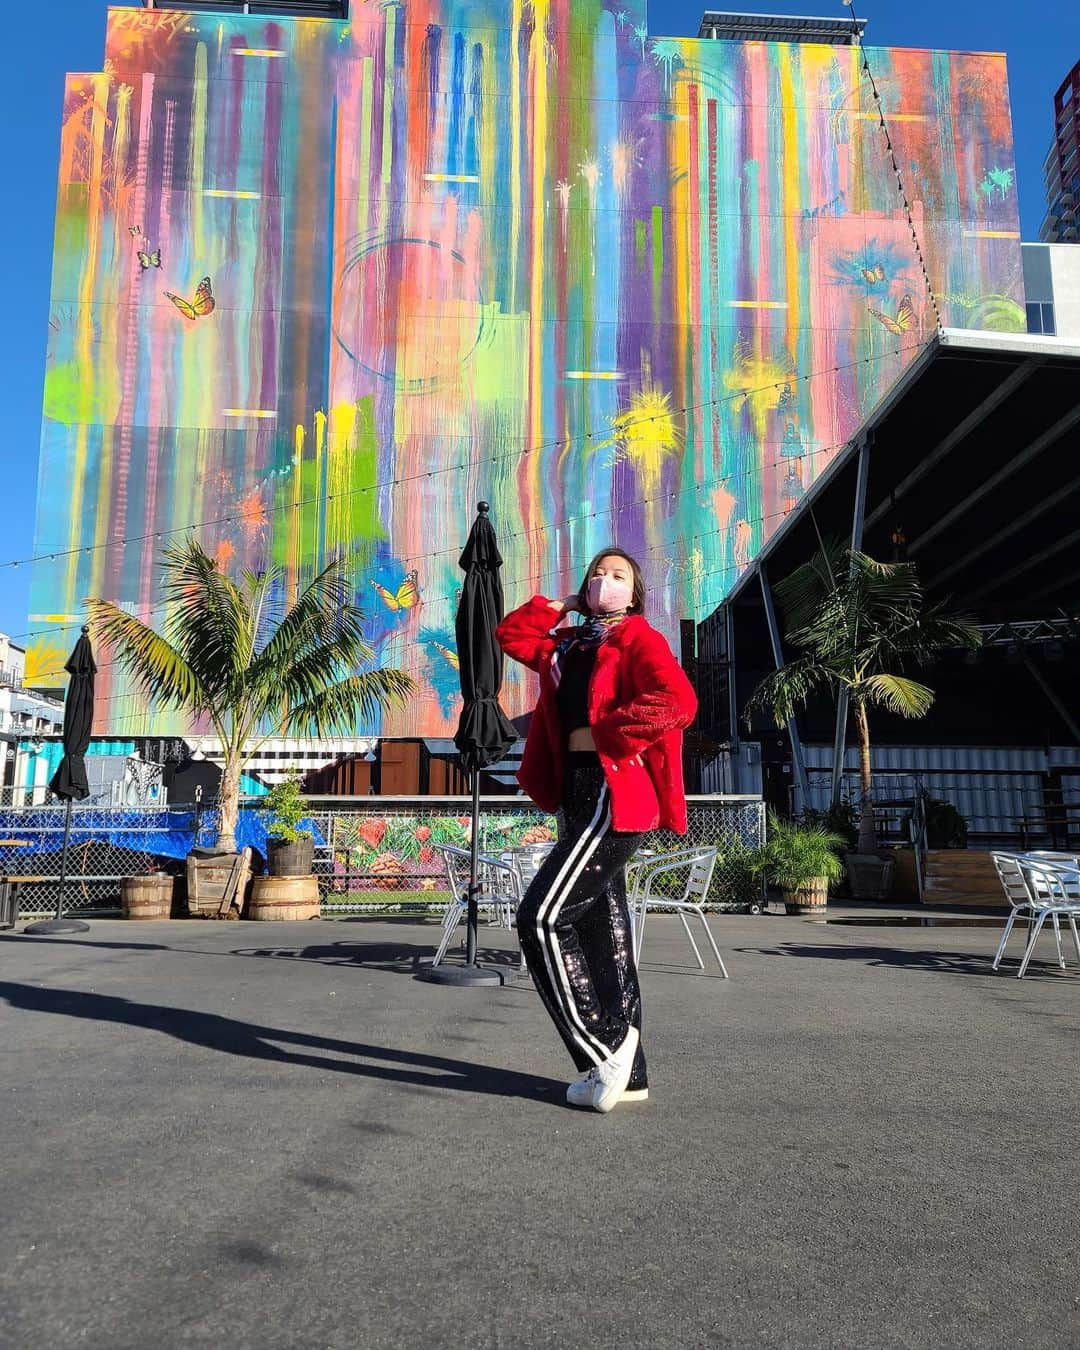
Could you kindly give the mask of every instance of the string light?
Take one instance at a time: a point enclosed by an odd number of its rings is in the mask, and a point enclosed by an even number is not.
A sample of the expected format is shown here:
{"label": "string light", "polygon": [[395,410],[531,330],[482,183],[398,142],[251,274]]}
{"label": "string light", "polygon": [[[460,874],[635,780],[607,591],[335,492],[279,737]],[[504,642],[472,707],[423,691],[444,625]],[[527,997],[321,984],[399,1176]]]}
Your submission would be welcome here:
{"label": "string light", "polygon": [[[517,452],[480,456],[458,462],[443,469],[427,470],[336,493],[331,493],[259,508],[261,518],[324,503],[339,502],[357,495],[394,487],[488,463],[494,465],[573,444],[575,440],[593,440],[591,431],[572,438],[545,441]],[[103,549],[165,538],[215,526],[243,523],[240,515],[226,515],[188,523],[163,530],[110,539],[98,544],[38,554],[15,560],[0,561],[0,568],[16,568],[23,564],[60,560],[82,553],[90,554]],[[907,352],[920,350],[924,344],[918,343],[885,350],[835,366],[804,374],[792,373],[787,382],[791,384],[809,381],[831,373],[852,369]],[[672,418],[741,400],[746,400],[777,387],[775,380],[764,384],[672,410]],[[644,415],[638,418],[619,419],[618,434],[611,438],[611,443],[624,438],[626,432],[652,420]]]}
{"label": "string light", "polygon": [[[850,444],[849,438],[827,446],[807,447],[799,454],[787,454],[778,459],[751,466],[747,469],[714,476],[680,489],[647,497],[635,497],[619,505],[550,521],[540,526],[518,531],[500,531],[500,541],[520,539],[607,516],[617,516],[663,500],[674,500],[689,493],[707,493],[735,480],[754,476],[805,458],[819,459]],[[83,620],[79,619],[65,624],[47,625],[39,629],[7,635],[11,639],[31,639],[73,630],[82,626]],[[460,543],[441,549],[408,556],[408,566],[460,553]],[[893,354],[898,356],[906,351],[921,350],[925,345],[893,348]],[[147,616],[164,610],[165,605],[155,605],[144,612]],[[435,604],[450,597],[423,597],[426,604]],[[691,539],[725,532],[727,526],[703,535],[691,535]],[[670,545],[664,544],[643,551],[647,553]],[[769,387],[783,389],[783,384],[775,384]],[[752,518],[748,523],[755,523],[761,518]],[[781,442],[765,442],[764,444],[785,444]],[[834,367],[836,372],[845,367]]]}

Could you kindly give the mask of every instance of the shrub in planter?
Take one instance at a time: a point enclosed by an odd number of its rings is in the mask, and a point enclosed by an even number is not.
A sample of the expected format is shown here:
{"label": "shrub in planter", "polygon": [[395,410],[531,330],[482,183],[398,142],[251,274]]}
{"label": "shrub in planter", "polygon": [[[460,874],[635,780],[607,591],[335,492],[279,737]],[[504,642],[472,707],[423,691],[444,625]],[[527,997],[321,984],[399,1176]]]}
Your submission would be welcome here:
{"label": "shrub in planter", "polygon": [[762,850],[758,867],[768,881],[780,889],[783,895],[786,911],[790,914],[810,914],[823,912],[827,904],[829,885],[843,876],[843,866],[838,855],[845,843],[843,836],[816,825],[800,825],[782,820],[770,813],[767,842]]}
{"label": "shrub in planter", "polygon": [[268,867],[271,876],[308,876],[313,868],[314,841],[312,829],[301,823],[308,814],[308,808],[300,789],[300,777],[294,771],[274,787],[265,799],[265,809],[269,817],[267,825],[268,847]]}
{"label": "shrub in planter", "polygon": [[842,801],[833,804],[823,811],[808,809],[803,813],[802,824],[813,827],[820,827],[831,833],[841,836],[847,849],[853,851],[857,842],[859,830],[859,812],[855,805],[849,802]]}
{"label": "shrub in planter", "polygon": [[927,797],[925,804],[927,837],[928,845],[931,849],[967,848],[967,825],[965,819],[951,802]]}

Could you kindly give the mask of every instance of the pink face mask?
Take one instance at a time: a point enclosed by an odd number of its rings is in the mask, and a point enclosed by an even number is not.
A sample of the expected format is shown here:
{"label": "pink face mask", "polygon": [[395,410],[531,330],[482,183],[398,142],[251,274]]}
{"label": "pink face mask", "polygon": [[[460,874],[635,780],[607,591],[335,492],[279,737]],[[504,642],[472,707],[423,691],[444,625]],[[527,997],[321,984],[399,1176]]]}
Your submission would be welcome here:
{"label": "pink face mask", "polygon": [[592,578],[588,584],[587,599],[590,610],[595,614],[613,614],[627,610],[633,602],[633,589],[630,583],[606,576]]}

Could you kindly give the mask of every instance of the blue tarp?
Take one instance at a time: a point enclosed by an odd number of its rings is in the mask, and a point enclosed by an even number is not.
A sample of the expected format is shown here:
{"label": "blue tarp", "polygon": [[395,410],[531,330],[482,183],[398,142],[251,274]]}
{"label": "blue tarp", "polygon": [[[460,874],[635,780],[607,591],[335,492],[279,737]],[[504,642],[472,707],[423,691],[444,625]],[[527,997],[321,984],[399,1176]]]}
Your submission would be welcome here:
{"label": "blue tarp", "polygon": [[[148,812],[94,808],[85,812],[75,811],[71,831],[72,846],[97,838],[118,848],[155,856],[182,859],[191,851],[194,843],[195,812],[191,811],[161,810]],[[60,851],[63,843],[63,812],[53,809],[0,812],[0,837],[29,841],[29,846],[1,850],[10,859]],[[251,847],[265,857],[267,850],[266,811],[242,807],[237,830],[238,848]],[[311,830],[318,845],[326,843],[322,834],[310,819],[300,824]],[[212,843],[209,827],[200,832],[206,844]]]}

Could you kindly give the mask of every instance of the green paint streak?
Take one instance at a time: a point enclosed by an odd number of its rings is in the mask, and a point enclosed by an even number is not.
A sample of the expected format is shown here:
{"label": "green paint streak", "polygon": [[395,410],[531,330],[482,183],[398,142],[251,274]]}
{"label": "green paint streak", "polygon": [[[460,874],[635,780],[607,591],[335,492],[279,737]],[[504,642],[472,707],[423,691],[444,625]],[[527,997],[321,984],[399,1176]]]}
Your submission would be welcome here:
{"label": "green paint streak", "polygon": [[647,244],[648,240],[647,225],[645,221],[637,219],[635,225],[636,270],[639,274],[644,272],[645,267]]}
{"label": "green paint streak", "polygon": [[95,379],[91,371],[85,379],[79,363],[75,361],[53,366],[47,371],[44,390],[43,411],[46,418],[69,426],[79,424],[98,425],[111,424],[119,413],[120,393],[114,381]]}
{"label": "green paint streak", "polygon": [[652,284],[653,324],[660,325],[662,313],[664,270],[664,215],[662,207],[658,205],[652,208]]}
{"label": "green paint streak", "polygon": [[382,182],[387,185],[391,183],[393,164],[393,107],[394,97],[397,13],[395,8],[391,6],[386,10],[384,58],[384,88],[383,107]]}
{"label": "green paint streak", "polygon": [[[355,443],[352,449],[349,468],[353,487],[373,486],[378,480],[378,445],[375,422],[375,402],[373,396],[368,396],[358,404],[355,432]],[[373,490],[369,492],[355,492],[348,500],[349,533],[353,542],[360,540],[376,542],[386,539],[387,535],[379,515],[377,493]]]}

